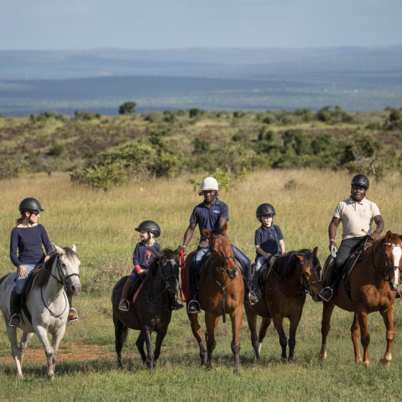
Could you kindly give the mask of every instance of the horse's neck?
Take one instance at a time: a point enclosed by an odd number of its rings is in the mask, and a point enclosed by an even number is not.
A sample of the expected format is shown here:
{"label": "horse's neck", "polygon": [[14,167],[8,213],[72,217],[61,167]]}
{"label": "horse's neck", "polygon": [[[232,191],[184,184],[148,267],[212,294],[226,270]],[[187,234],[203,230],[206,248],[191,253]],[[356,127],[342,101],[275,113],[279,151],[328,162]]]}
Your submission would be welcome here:
{"label": "horse's neck", "polygon": [[51,301],[56,299],[61,295],[63,291],[64,285],[58,281],[53,277],[54,273],[52,272],[46,285],[44,286],[43,291],[43,295],[45,299]]}
{"label": "horse's neck", "polygon": [[301,272],[298,272],[298,267],[294,266],[284,277],[280,272],[279,266],[276,270],[276,280],[283,291],[285,293],[289,295],[294,295],[299,294],[302,288],[300,277]]}

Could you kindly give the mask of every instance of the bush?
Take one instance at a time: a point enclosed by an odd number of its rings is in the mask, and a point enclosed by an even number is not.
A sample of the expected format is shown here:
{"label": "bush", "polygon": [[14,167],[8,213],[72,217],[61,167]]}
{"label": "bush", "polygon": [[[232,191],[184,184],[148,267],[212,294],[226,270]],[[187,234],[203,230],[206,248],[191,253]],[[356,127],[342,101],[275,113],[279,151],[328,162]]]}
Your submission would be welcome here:
{"label": "bush", "polygon": [[131,115],[135,113],[136,103],[131,101],[127,102],[125,102],[119,106],[118,113],[121,115]]}
{"label": "bush", "polygon": [[74,118],[75,120],[84,121],[90,121],[92,120],[101,118],[101,115],[97,113],[93,112],[83,111],[75,111],[74,114]]}
{"label": "bush", "polygon": [[104,191],[110,190],[113,186],[117,186],[126,183],[128,179],[128,175],[122,163],[117,162],[101,165],[97,165],[73,172],[70,176],[71,180],[80,184],[84,184],[96,189],[100,189]]}
{"label": "bush", "polygon": [[5,159],[7,160],[2,160],[2,162],[0,165],[0,180],[5,179],[9,179],[17,177],[20,169],[17,161],[13,159]]}

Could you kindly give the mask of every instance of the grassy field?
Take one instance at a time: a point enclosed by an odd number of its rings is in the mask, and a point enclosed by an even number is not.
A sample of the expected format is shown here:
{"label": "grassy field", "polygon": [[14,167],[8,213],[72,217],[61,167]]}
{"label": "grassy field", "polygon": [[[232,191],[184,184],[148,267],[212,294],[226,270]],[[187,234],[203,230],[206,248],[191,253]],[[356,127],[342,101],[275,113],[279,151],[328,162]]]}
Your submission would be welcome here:
{"label": "grassy field", "polygon": [[[45,209],[41,222],[46,226],[52,240],[61,246],[76,243],[82,263],[83,293],[74,300],[82,319],[69,327],[63,342],[54,382],[50,384],[44,375],[45,356],[36,339],[26,360],[24,382],[16,382],[14,365],[9,356],[9,346],[4,330],[0,337],[0,400],[140,400],[221,401],[225,400],[334,401],[399,400],[402,359],[400,336],[396,338],[393,364],[385,370],[378,362],[385,348],[385,331],[379,314],[370,316],[371,343],[370,347],[371,365],[368,369],[354,366],[350,334],[351,314],[338,310],[334,313],[328,346],[329,357],[323,366],[318,361],[320,338],[321,305],[308,298],[298,333],[295,363],[281,364],[278,337],[271,327],[263,347],[263,361],[254,363],[247,326],[242,329],[241,376],[233,376],[229,324],[219,326],[214,369],[208,371],[199,367],[198,351],[183,310],[174,314],[157,370],[151,375],[140,363],[134,344],[137,334],[131,333],[125,352],[127,369],[118,370],[115,361],[110,296],[113,283],[122,275],[129,272],[132,249],[137,240],[134,226],[147,217],[159,221],[162,228],[161,245],[175,247],[180,243],[192,208],[200,200],[188,176],[170,180],[165,179],[132,183],[104,193],[73,185],[67,176],[54,174],[50,177],[43,175],[24,176],[18,179],[0,182],[2,213],[0,217],[0,275],[11,269],[8,255],[9,233],[17,216],[17,204],[24,196],[35,195],[42,201]],[[336,203],[348,195],[350,178],[346,173],[309,170],[256,172],[232,182],[229,189],[222,192],[221,197],[230,207],[229,235],[253,259],[253,235],[256,227],[255,208],[262,201],[272,202],[278,211],[276,221],[284,231],[288,250],[319,245],[322,262],[327,254],[327,226]],[[400,175],[392,174],[379,183],[373,182],[368,197],[377,202],[383,214],[387,229],[400,233],[402,228],[402,210],[400,206],[402,192]],[[397,331],[402,327],[402,315],[398,301],[396,312]]]}

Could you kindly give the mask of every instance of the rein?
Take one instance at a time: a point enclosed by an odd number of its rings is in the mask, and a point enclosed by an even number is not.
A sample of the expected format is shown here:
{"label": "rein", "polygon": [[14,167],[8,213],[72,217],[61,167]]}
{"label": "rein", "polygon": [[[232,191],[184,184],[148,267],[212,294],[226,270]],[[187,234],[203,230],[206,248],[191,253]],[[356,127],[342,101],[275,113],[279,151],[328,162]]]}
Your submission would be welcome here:
{"label": "rein", "polygon": [[[61,265],[60,257],[57,253],[56,256],[52,264],[52,266],[48,274],[55,279],[58,283],[64,287],[66,280],[74,276],[78,276],[80,279],[80,275],[77,273],[73,273],[68,275],[64,275]],[[41,299],[44,306],[54,318],[60,318],[65,312],[69,303],[68,304],[68,299],[65,291],[63,291],[65,301],[65,305],[62,313],[58,314],[54,313],[47,304],[44,297],[43,291],[43,287],[40,288]],[[57,270],[56,274],[59,276],[53,275],[53,269],[56,268]]]}

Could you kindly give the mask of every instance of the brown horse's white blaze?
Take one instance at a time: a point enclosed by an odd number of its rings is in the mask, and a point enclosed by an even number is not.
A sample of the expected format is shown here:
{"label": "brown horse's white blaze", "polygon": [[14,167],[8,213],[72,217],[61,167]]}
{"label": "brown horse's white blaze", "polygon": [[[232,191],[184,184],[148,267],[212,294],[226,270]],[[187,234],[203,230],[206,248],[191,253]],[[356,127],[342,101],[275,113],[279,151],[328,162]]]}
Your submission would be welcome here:
{"label": "brown horse's white blaze", "polygon": [[391,246],[392,248],[392,253],[393,261],[394,273],[393,284],[396,289],[399,284],[400,278],[400,264],[402,253],[402,249],[400,245],[398,244],[393,244],[393,242]]}

